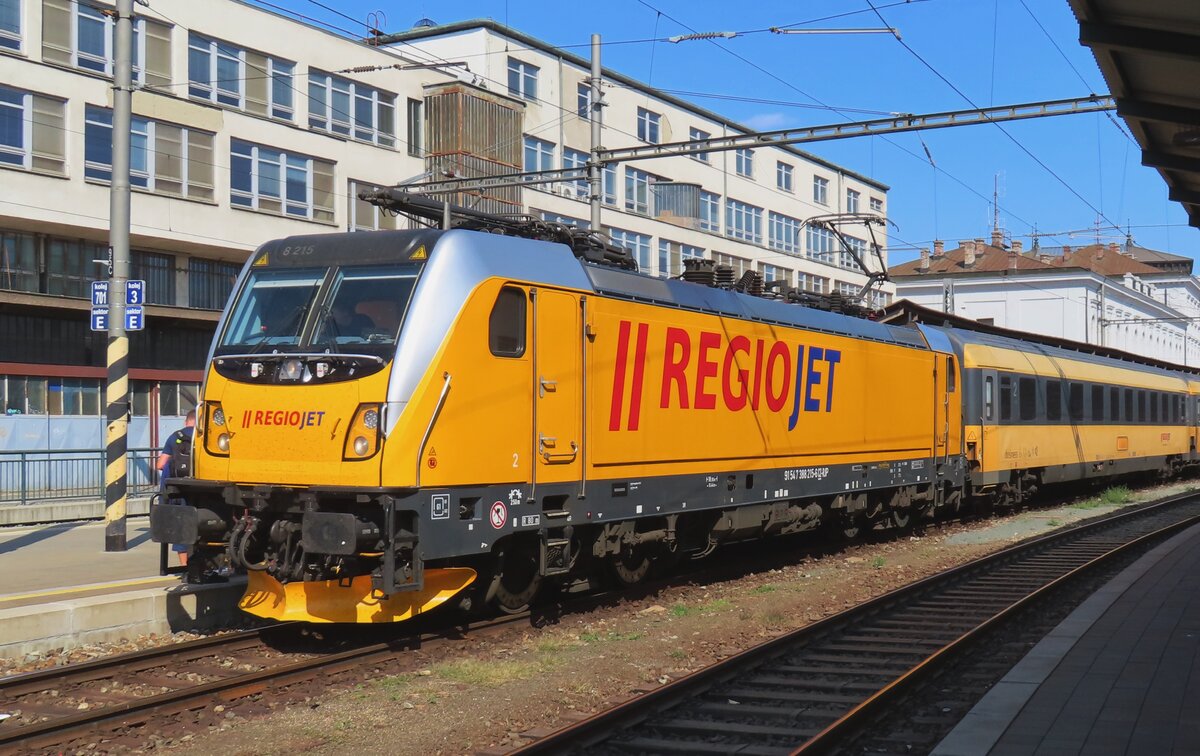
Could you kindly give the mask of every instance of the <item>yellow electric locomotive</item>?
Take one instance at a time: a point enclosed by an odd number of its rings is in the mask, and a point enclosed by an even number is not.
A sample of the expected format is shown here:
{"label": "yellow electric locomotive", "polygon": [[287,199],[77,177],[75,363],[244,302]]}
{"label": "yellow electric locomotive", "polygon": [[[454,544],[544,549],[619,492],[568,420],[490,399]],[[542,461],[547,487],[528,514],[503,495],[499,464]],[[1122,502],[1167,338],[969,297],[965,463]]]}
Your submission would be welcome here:
{"label": "yellow electric locomotive", "polygon": [[422,230],[294,237],[267,243],[250,258],[214,340],[194,447],[194,478],[173,480],[171,496],[187,504],[154,507],[151,526],[156,541],[193,544],[197,568],[219,564],[250,574],[243,609],[265,617],[341,622],[399,622],[458,594],[514,612],[526,606],[544,583],[580,588],[607,576],[629,584],[642,580],[653,562],[710,552],[723,542],[831,525],[850,534],[869,522],[906,522],[912,512],[943,504],[963,483],[956,356],[930,346],[920,331],[794,304],[739,291],[762,281],[720,282],[724,272],[700,266],[689,281],[655,279],[629,271],[628,256],[588,236],[594,255],[564,244],[463,230]]}

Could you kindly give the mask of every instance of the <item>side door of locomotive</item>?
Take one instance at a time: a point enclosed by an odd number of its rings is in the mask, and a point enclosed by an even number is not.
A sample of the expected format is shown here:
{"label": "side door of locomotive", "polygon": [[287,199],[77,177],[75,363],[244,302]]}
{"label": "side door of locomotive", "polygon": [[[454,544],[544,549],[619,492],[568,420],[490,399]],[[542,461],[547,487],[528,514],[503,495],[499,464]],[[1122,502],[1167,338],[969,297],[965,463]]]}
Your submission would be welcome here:
{"label": "side door of locomotive", "polygon": [[531,290],[534,318],[533,400],[534,404],[533,473],[535,492],[537,484],[575,482],[582,480],[584,457],[585,340],[584,336],[586,297],[571,292],[540,288]]}

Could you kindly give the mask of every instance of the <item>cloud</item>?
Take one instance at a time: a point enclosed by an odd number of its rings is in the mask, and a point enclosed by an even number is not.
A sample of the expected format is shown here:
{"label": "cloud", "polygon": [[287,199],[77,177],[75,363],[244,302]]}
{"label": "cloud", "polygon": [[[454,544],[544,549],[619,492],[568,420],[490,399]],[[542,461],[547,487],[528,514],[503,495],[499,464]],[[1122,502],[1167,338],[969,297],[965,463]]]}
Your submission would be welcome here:
{"label": "cloud", "polygon": [[788,118],[785,114],[776,112],[753,115],[743,121],[745,125],[757,131],[762,131],[779,129],[784,128],[788,125]]}

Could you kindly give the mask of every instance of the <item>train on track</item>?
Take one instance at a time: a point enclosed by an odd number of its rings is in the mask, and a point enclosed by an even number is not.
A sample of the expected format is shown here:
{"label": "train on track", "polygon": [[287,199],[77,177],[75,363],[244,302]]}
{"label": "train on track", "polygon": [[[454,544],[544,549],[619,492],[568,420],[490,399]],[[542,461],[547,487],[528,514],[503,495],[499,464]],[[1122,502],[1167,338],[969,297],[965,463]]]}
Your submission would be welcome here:
{"label": "train on track", "polygon": [[1145,473],[1171,474],[1195,462],[1200,375],[1110,350],[1007,332],[908,306],[873,314],[833,297],[816,297],[698,260],[674,280],[640,275],[627,252],[584,230],[532,220],[485,221],[465,215],[456,228],[295,236],[266,243],[249,258],[215,334],[198,412],[191,477],[167,481],[171,502],[151,507],[152,536],[157,542],[191,544],[193,571],[218,567],[249,574],[242,609],[262,617],[319,622],[400,622],[450,601],[520,612],[544,589],[583,590],[603,581],[637,584],[656,567],[710,554],[726,543],[821,528],[836,539],[975,506],[1017,506],[1047,483]]}

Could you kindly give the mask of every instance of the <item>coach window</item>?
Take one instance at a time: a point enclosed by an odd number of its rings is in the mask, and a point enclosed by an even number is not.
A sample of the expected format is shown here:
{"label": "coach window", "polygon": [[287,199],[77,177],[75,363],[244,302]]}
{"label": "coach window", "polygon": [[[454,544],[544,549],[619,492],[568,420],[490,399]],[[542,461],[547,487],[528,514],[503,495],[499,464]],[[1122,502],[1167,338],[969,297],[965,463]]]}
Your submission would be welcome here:
{"label": "coach window", "polygon": [[993,420],[994,404],[993,391],[994,393],[993,378],[990,376],[986,376],[984,386],[984,419],[988,421]]}
{"label": "coach window", "polygon": [[1172,395],[1171,399],[1172,399],[1171,405],[1172,409],[1172,423],[1178,423],[1182,424],[1183,420],[1182,421],[1181,408],[1182,406],[1179,395]]}
{"label": "coach window", "polygon": [[1152,423],[1158,423],[1159,419],[1159,396],[1158,392],[1149,392],[1149,421]]}
{"label": "coach window", "polygon": [[1036,382],[1034,378],[1019,378],[1019,397],[1020,419],[1024,421],[1035,419],[1037,414],[1037,397]]}
{"label": "coach window", "polygon": [[1046,383],[1046,419],[1052,421],[1057,421],[1061,419],[1062,415],[1062,395],[1061,382],[1057,380],[1048,380]]}
{"label": "coach window", "polygon": [[1093,385],[1091,388],[1091,408],[1092,415],[1091,419],[1095,423],[1103,422],[1104,418],[1104,390],[1102,386]]}
{"label": "coach window", "polygon": [[513,287],[504,287],[500,292],[489,317],[489,347],[493,355],[503,357],[521,357],[525,351],[526,317],[526,297],[523,290]]}
{"label": "coach window", "polygon": [[1082,384],[1075,382],[1069,383],[1068,404],[1068,412],[1070,420],[1075,421],[1079,421],[1083,419],[1084,407],[1084,394]]}
{"label": "coach window", "polygon": [[1131,389],[1124,389],[1124,416],[1125,422],[1130,423],[1134,421],[1134,391]]}
{"label": "coach window", "polygon": [[1147,417],[1147,399],[1145,390],[1137,390],[1137,404],[1138,404],[1136,420],[1138,422],[1145,422]]}
{"label": "coach window", "polygon": [[956,372],[953,357],[947,357],[946,360],[947,386],[947,392],[952,393],[956,391]]}
{"label": "coach window", "polygon": [[1120,390],[1115,387],[1109,387],[1109,421],[1114,423],[1119,422],[1121,418],[1120,411]]}
{"label": "coach window", "polygon": [[1012,416],[1012,379],[1007,376],[1000,376],[1000,421],[1005,422],[1011,421]]}

